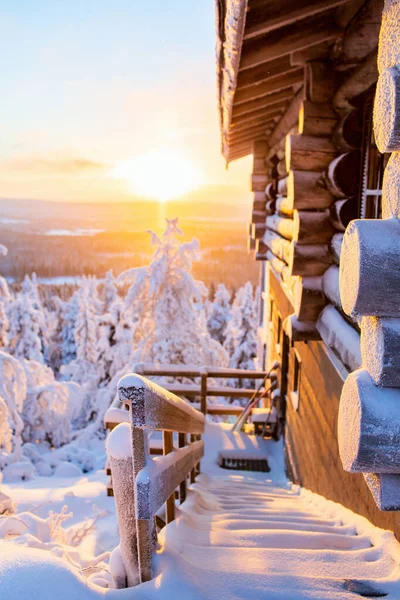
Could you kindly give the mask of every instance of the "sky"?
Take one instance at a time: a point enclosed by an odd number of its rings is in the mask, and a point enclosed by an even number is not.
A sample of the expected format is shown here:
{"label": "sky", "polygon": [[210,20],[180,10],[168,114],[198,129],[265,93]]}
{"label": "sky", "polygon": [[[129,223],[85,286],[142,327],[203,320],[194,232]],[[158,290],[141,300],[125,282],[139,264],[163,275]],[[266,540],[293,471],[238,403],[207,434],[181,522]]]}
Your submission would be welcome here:
{"label": "sky", "polygon": [[0,33],[2,44],[0,71],[2,75],[0,153],[1,197],[26,198],[60,201],[128,201],[140,198],[155,198],[161,201],[190,196],[191,189],[197,189],[206,200],[231,199],[236,202],[247,202],[248,196],[249,157],[231,164],[227,172],[220,152],[216,90],[214,14],[214,0],[153,0],[149,2],[131,0],[0,0]]}

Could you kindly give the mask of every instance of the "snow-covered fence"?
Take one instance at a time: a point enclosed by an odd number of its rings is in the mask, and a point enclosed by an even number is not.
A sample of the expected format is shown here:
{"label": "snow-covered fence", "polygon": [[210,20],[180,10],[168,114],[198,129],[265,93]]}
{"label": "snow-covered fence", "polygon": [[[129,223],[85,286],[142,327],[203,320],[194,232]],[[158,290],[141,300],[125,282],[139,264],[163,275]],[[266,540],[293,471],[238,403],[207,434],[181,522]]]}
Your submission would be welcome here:
{"label": "snow-covered fence", "polygon": [[[187,476],[193,483],[204,449],[204,442],[199,439],[204,429],[205,420],[203,414],[175,395],[140,375],[133,374],[124,376],[118,384],[119,400],[129,407],[130,426],[126,423],[120,423],[110,434],[107,446],[111,465],[121,542],[121,555],[126,569],[128,587],[152,579],[151,557],[155,538],[154,517],[165,502],[167,523],[174,519],[175,501],[175,490],[179,487],[179,495],[181,502],[185,500]],[[147,431],[163,431],[163,457],[150,458]],[[173,448],[173,432],[179,432],[178,450]],[[190,435],[190,441],[186,438]]]}

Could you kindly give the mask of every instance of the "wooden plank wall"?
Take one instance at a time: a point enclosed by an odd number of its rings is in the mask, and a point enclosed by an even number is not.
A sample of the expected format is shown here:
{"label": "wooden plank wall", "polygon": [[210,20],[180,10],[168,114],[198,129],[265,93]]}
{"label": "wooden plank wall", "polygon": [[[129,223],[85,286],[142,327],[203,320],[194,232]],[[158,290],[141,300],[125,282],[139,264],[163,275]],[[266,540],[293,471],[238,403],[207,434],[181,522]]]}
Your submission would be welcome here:
{"label": "wooden plank wall", "polygon": [[[299,387],[299,409],[295,411],[289,398],[287,400],[285,436],[290,447],[290,456],[295,463],[289,471],[297,474],[299,484],[364,516],[378,526],[395,532],[396,537],[400,540],[400,513],[379,511],[361,474],[351,474],[344,471],[339,457],[337,439],[337,419],[341,389],[343,385],[343,378],[333,361],[324,342],[296,342],[295,347],[301,359],[301,367]],[[271,330],[271,353],[269,358],[283,360],[275,351],[278,330],[276,317],[285,318],[293,311],[291,305],[275,275],[270,272],[270,300],[275,305]],[[289,349],[288,364],[288,373],[282,373],[282,377],[288,376],[288,396],[293,389],[294,357],[293,349]],[[280,339],[280,348],[285,348]]]}

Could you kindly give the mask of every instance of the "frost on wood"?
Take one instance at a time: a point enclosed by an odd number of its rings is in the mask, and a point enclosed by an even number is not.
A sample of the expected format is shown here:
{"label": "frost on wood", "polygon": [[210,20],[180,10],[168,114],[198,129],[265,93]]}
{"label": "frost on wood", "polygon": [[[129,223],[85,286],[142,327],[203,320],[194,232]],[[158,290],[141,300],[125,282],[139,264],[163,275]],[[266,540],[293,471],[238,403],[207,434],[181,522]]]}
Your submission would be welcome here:
{"label": "frost on wood", "polygon": [[380,72],[400,64],[400,6],[398,0],[385,0],[382,16],[382,20],[379,38],[378,67]]}
{"label": "frost on wood", "polygon": [[136,526],[136,503],[133,466],[131,432],[131,426],[127,423],[120,423],[110,434],[107,441],[107,451],[111,467],[114,496],[115,497],[120,536],[120,553],[127,577],[127,582],[119,582],[121,587],[137,585],[139,583],[137,537]]}
{"label": "frost on wood", "polygon": [[398,254],[400,242],[400,223],[397,219],[379,220],[354,220],[346,230],[343,241],[340,265],[340,289],[341,299],[344,311],[350,315],[382,316],[395,317],[400,316],[400,304],[398,300],[398,292],[400,285],[400,265],[398,259]]}
{"label": "frost on wood", "polygon": [[378,80],[374,105],[374,128],[376,143],[380,152],[383,153],[400,150],[400,73],[397,67],[393,67],[382,72]]}
{"label": "frost on wood", "polygon": [[153,382],[140,375],[131,374],[122,377],[118,384],[119,399],[130,405],[131,423],[135,427],[170,430],[191,433],[202,433],[204,426],[204,415],[199,412],[182,399]]}
{"label": "frost on wood", "polygon": [[365,473],[364,477],[367,484],[380,511],[396,511],[400,510],[400,475],[396,474]]}
{"label": "frost on wood", "polygon": [[357,369],[361,364],[360,335],[349,325],[338,311],[331,305],[327,305],[320,315],[317,322],[316,327],[326,345],[330,347],[338,356],[344,365],[350,370]]}
{"label": "frost on wood", "polygon": [[152,458],[138,474],[136,479],[137,499],[137,514],[139,519],[151,519],[166,501],[177,487],[187,476],[192,468],[199,463],[204,453],[204,441],[197,441],[185,447],[174,451],[166,456]]}
{"label": "frost on wood", "polygon": [[226,139],[229,129],[231,121],[233,104],[233,99],[236,88],[246,15],[247,5],[247,0],[229,0],[223,5],[225,9],[225,18],[223,18],[224,14],[221,3],[218,5],[217,9],[217,70],[220,116],[223,150],[226,143]]}
{"label": "frost on wood", "polygon": [[341,461],[345,470],[351,472],[382,473],[400,473],[400,447],[398,443],[400,432],[400,390],[392,388],[383,388],[376,386],[366,370],[360,369],[349,375],[342,390],[338,419],[338,439]]}
{"label": "frost on wood", "polygon": [[384,172],[382,192],[382,219],[388,219],[392,217],[400,218],[400,152],[394,152],[389,159]]}
{"label": "frost on wood", "polygon": [[363,365],[368,371],[373,379],[375,384],[388,387],[400,387],[400,319],[394,318],[363,317],[361,325],[361,348]]}

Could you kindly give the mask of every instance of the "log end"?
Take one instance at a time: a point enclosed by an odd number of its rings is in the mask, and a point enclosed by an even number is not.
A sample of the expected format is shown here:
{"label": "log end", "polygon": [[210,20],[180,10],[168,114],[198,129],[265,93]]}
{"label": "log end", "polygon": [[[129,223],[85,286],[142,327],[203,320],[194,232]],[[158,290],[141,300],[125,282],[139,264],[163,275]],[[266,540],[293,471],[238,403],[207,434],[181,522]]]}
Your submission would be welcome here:
{"label": "log end", "polygon": [[400,72],[395,66],[384,71],[380,76],[378,80],[374,105],[374,113],[373,117],[374,123],[374,129],[377,147],[381,153],[390,152],[400,150]]}
{"label": "log end", "polygon": [[364,478],[379,510],[384,511],[396,511],[400,510],[400,475],[394,474],[387,474],[365,473]]}
{"label": "log end", "polygon": [[361,426],[361,404],[357,378],[358,371],[356,371],[347,378],[343,387],[340,401],[338,417],[338,437],[339,453],[343,468],[346,472],[356,472],[360,471],[358,459],[360,448]]}
{"label": "log end", "polygon": [[394,217],[399,219],[400,215],[400,152],[396,152],[391,155],[384,172],[382,192],[382,218],[386,219]]}
{"label": "log end", "polygon": [[352,221],[344,235],[341,247],[340,266],[339,282],[340,290],[340,295],[342,307],[345,313],[349,315],[353,315],[357,314],[357,310],[360,293],[361,276],[360,269],[360,244],[359,233],[357,225],[357,221]]}

